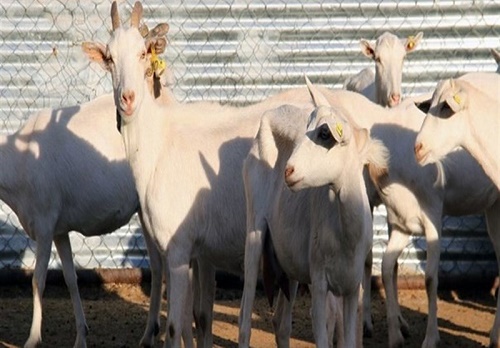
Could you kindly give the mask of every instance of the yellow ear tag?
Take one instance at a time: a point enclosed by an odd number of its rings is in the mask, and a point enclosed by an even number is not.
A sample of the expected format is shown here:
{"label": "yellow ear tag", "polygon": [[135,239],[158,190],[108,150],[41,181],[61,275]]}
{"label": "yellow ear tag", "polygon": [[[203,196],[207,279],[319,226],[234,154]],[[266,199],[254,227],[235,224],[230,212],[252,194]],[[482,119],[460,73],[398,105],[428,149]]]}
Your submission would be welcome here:
{"label": "yellow ear tag", "polygon": [[153,45],[151,48],[151,67],[154,73],[158,76],[160,76],[164,71],[166,67],[166,62],[157,56]]}
{"label": "yellow ear tag", "polygon": [[407,40],[408,40],[407,47],[407,48],[411,50],[412,49],[414,48],[416,43],[415,44],[415,40],[414,36],[409,36]]}
{"label": "yellow ear tag", "polygon": [[343,134],[343,127],[341,123],[336,123],[336,125],[335,129],[338,135],[342,138]]}
{"label": "yellow ear tag", "polygon": [[453,97],[454,101],[459,105],[461,104],[461,99],[459,95],[457,94],[456,93]]}

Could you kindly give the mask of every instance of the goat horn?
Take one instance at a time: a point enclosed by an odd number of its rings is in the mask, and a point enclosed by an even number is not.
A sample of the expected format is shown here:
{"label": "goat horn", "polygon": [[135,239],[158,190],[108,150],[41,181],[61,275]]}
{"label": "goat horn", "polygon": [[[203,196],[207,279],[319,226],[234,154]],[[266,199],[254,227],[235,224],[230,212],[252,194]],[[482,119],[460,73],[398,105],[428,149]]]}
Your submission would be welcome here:
{"label": "goat horn", "polygon": [[135,2],[133,10],[131,16],[131,27],[139,28],[139,23],[141,19],[143,10],[142,4],[138,1],[136,2]]}
{"label": "goat horn", "polygon": [[117,2],[115,1],[114,0],[111,7],[111,11],[112,27],[113,31],[120,27],[120,18],[119,18]]}
{"label": "goat horn", "polygon": [[310,81],[306,75],[305,77],[306,83],[310,94],[316,107],[324,106],[329,107],[330,105],[328,101],[324,96]]}
{"label": "goat horn", "polygon": [[452,77],[450,80],[450,86],[452,90],[455,90],[455,81]]}

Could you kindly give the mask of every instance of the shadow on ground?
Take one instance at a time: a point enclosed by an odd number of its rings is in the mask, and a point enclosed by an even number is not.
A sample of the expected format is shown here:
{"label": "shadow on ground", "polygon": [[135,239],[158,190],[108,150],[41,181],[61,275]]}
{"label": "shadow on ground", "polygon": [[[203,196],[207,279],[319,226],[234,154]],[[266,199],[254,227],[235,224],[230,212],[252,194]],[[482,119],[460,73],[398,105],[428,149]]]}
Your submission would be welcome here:
{"label": "shadow on ground", "polygon": [[[86,285],[79,286],[90,331],[87,341],[89,347],[137,347],[145,326],[148,305],[149,283],[140,285],[116,284]],[[440,291],[439,308],[439,323],[442,347],[477,347],[488,343],[488,332],[494,320],[495,300],[488,292],[454,291]],[[21,347],[28,336],[31,323],[32,307],[31,286],[28,284],[9,286],[0,286],[0,347]],[[44,295],[43,343],[40,347],[72,347],[75,337],[75,327],[69,294],[65,286],[49,284]],[[236,347],[238,334],[238,314],[242,288],[222,288],[217,289],[214,322],[214,345],[220,347]],[[427,302],[424,290],[402,290],[399,295],[403,313],[410,325],[411,336],[407,341],[405,347],[420,347],[425,333]],[[275,347],[271,323],[272,313],[262,292],[258,291],[255,305],[252,335],[252,347]],[[292,347],[313,347],[313,339],[309,317],[310,295],[305,291],[298,298],[294,308]],[[364,347],[387,347],[387,337],[385,307],[383,293],[375,291],[373,295],[373,305],[374,337],[365,339]],[[165,336],[163,326],[156,346],[161,346],[161,338]],[[162,325],[165,320],[165,311],[162,311]]]}

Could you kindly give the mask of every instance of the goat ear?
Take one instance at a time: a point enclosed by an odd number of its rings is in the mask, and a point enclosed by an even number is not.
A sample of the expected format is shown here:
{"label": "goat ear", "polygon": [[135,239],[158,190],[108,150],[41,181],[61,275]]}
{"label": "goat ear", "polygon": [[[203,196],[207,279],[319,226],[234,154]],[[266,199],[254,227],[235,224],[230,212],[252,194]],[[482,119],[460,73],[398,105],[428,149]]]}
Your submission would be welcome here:
{"label": "goat ear", "polygon": [[327,122],[327,125],[330,131],[330,132],[334,138],[339,144],[343,144],[347,141],[349,140],[350,136],[348,129],[346,127],[344,122],[336,118],[333,118]]}
{"label": "goat ear", "polygon": [[169,27],[170,26],[166,23],[161,23],[157,25],[151,30],[149,30],[148,26],[144,23],[142,23],[139,28],[139,31],[144,38],[147,39],[164,36],[168,33]]}
{"label": "goat ear", "polygon": [[457,113],[467,108],[468,102],[468,94],[463,90],[459,90],[454,93],[455,94],[450,94],[445,100],[446,103],[454,113]]}
{"label": "goat ear", "polygon": [[148,39],[145,43],[146,50],[148,54],[152,54],[152,50],[154,47],[155,54],[158,55],[164,53],[165,50],[167,45],[167,40],[164,38],[156,38],[154,39]]}
{"label": "goat ear", "polygon": [[364,55],[371,59],[375,59],[375,55],[373,45],[369,41],[365,39],[361,39],[360,42],[361,50]]}
{"label": "goat ear", "polygon": [[169,29],[169,25],[166,23],[161,23],[157,25],[156,25],[150,32],[151,37],[160,37],[164,36],[168,33]]}
{"label": "goat ear", "polygon": [[82,45],[82,51],[86,54],[90,61],[98,63],[105,71],[110,71],[109,61],[106,57],[106,48],[103,44],[99,43],[89,42],[83,42]]}
{"label": "goat ear", "polygon": [[166,38],[162,37],[164,38],[158,38],[155,43],[155,52],[158,54],[162,54],[165,50],[167,45],[167,41]]}
{"label": "goat ear", "polygon": [[166,23],[160,23],[156,27],[149,31],[145,37],[147,51],[150,52],[153,45],[157,54],[160,54],[164,52],[167,45],[167,41],[166,37],[165,37],[169,29],[169,25]]}
{"label": "goat ear", "polygon": [[423,36],[423,32],[419,32],[414,36],[409,36],[406,40],[404,44],[406,52],[408,53],[413,51],[416,48]]}

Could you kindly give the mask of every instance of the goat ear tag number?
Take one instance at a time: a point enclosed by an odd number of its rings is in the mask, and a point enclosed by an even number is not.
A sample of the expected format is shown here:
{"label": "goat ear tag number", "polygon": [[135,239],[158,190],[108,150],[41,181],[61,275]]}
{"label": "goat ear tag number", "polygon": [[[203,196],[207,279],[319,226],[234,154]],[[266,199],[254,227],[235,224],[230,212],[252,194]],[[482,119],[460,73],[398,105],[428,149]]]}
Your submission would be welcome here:
{"label": "goat ear tag number", "polygon": [[166,67],[166,62],[157,56],[153,45],[151,48],[151,66],[152,72],[154,72],[156,76],[160,76],[164,71]]}
{"label": "goat ear tag number", "polygon": [[343,127],[341,123],[337,122],[335,128],[335,130],[340,138],[342,138],[343,134]]}
{"label": "goat ear tag number", "polygon": [[160,75],[164,72],[166,65],[165,61],[157,58],[153,61],[152,62],[152,66],[153,70],[157,75],[158,76]]}

